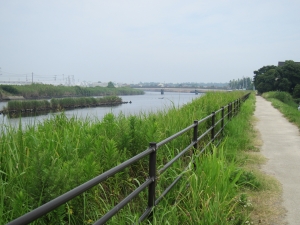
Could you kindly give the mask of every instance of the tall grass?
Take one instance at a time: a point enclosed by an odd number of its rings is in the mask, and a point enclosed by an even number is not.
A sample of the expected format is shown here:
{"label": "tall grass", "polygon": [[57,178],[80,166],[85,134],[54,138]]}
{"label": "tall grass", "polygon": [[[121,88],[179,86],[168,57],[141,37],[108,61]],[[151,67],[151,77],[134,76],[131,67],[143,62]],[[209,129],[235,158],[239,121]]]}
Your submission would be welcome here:
{"label": "tall grass", "polygon": [[287,92],[275,91],[271,91],[273,92],[267,92],[263,94],[263,97],[270,99],[272,98],[277,99],[286,104],[288,104],[292,106],[296,106],[297,105],[292,96]]}
{"label": "tall grass", "polygon": [[117,96],[105,96],[100,98],[89,97],[71,98],[61,98],[57,99],[53,98],[50,102],[46,100],[26,100],[21,101],[17,100],[9,101],[6,107],[3,108],[5,113],[13,112],[36,111],[56,110],[69,109],[67,108],[90,107],[108,105],[122,104],[122,99]]}
{"label": "tall grass", "polygon": [[189,166],[189,170],[184,173],[184,177],[178,189],[166,196],[166,199],[157,206],[155,212],[154,224],[218,224],[241,224],[250,223],[249,216],[252,210],[247,195],[247,190],[259,190],[261,186],[260,182],[254,175],[243,168],[240,161],[239,156],[242,152],[252,148],[251,135],[249,135],[249,126],[251,126],[251,117],[253,113],[255,100],[252,94],[249,99],[244,103],[239,114],[230,121],[227,125],[225,131],[226,140],[218,147],[212,146],[212,154],[204,154],[199,157],[194,157],[195,162]]}
{"label": "tall grass", "polygon": [[5,94],[10,94],[14,95],[16,94],[24,96],[24,98],[42,98],[65,97],[73,97],[96,96],[120,95],[134,95],[143,94],[144,92],[140,90],[134,89],[127,87],[116,88],[98,87],[91,87],[69,86],[63,86],[61,85],[57,86],[46,84],[39,84],[35,83],[30,85],[0,85],[0,90],[5,91]]}
{"label": "tall grass", "polygon": [[[20,128],[6,127],[0,138],[0,174],[1,180],[0,193],[0,224],[3,224],[27,212],[117,165],[147,148],[150,142],[158,142],[173,134],[237,98],[242,96],[244,92],[232,92],[230,93],[210,93],[180,108],[174,105],[157,113],[146,114],[142,113],[138,115],[126,117],[122,114],[118,115],[108,114],[101,121],[88,119],[82,120],[75,117],[68,119],[63,113],[34,126],[29,126],[23,129],[20,122]],[[192,167],[185,175],[186,179],[159,205],[155,211],[154,223],[159,224],[179,224],[186,222],[193,225],[195,221],[215,222],[228,221],[228,224],[237,224],[245,219],[244,211],[239,209],[237,190],[239,186],[238,180],[242,173],[234,167],[231,161],[227,162],[227,146],[223,145],[224,151],[214,148],[214,154],[196,158],[196,171]],[[147,178],[148,168],[148,160],[142,160],[134,165],[81,195],[38,220],[33,224],[89,224],[97,220]],[[108,224],[128,224],[135,221],[146,206],[147,194],[143,192],[129,205],[108,222]],[[172,142],[158,151],[158,168],[190,143],[192,135],[188,134]],[[157,193],[161,193],[173,178],[182,172],[189,163],[192,155],[188,154],[183,160],[179,160],[171,169],[160,177],[157,184]]]}
{"label": "tall grass", "polygon": [[12,100],[7,103],[7,107],[4,108],[4,111],[20,111],[20,112],[24,110],[42,110],[40,109],[46,110],[50,109],[50,102],[46,100],[33,100],[26,101]]}

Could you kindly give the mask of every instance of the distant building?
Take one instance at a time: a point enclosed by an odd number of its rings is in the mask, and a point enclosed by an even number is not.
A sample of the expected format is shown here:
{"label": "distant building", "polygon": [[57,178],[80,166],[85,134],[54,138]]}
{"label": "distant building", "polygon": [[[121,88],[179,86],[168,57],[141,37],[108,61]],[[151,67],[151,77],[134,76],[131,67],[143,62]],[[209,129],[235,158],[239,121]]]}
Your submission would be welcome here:
{"label": "distant building", "polygon": [[[108,82],[95,82],[90,84],[87,86],[92,87],[98,87],[96,86],[101,87],[106,87],[108,86]],[[129,87],[129,86],[128,84],[120,83],[113,83],[113,84],[115,88],[122,87]]]}
{"label": "distant building", "polygon": [[96,86],[101,87],[107,87],[108,85],[108,83],[104,82],[93,82],[95,83],[91,83],[90,86],[91,87],[98,87]]}
{"label": "distant building", "polygon": [[[285,62],[279,61],[278,63],[278,67],[284,66]],[[300,62],[295,62],[296,64],[300,64]]]}

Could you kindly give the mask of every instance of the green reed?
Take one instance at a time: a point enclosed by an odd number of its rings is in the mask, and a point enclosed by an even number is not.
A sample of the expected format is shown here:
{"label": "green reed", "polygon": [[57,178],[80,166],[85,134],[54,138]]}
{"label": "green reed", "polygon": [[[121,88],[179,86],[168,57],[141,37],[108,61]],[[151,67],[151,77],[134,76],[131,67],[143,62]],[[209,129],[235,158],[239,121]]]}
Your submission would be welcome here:
{"label": "green reed", "polygon": [[50,110],[58,110],[70,108],[87,107],[89,107],[107,105],[122,104],[122,100],[120,97],[116,96],[103,96],[105,97],[97,98],[91,97],[69,98],[60,98],[56,99],[54,98],[50,100],[50,102],[46,100],[25,100],[21,101],[17,100],[9,101],[7,105],[8,106],[4,108],[4,113],[15,112],[33,111]]}
{"label": "green reed", "polygon": [[4,107],[4,111],[17,111],[19,112],[27,110],[49,110],[51,106],[50,105],[49,101],[45,100],[21,100],[23,101],[17,100],[12,100],[7,103],[7,107]]}
{"label": "green reed", "polygon": [[35,83],[30,85],[0,85],[0,90],[5,92],[5,94],[16,95],[21,95],[25,98],[42,98],[65,97],[73,97],[96,96],[119,95],[140,95],[145,93],[143,91],[127,87],[114,88],[100,87],[88,87],[72,86],[68,86],[58,85],[58,86],[46,84],[39,84]]}
{"label": "green reed", "polygon": [[[207,94],[182,107],[173,105],[156,113],[142,113],[138,115],[125,117],[122,113],[118,115],[108,114],[101,120],[87,118],[84,120],[73,117],[68,119],[63,113],[32,126],[14,128],[6,127],[0,138],[0,169],[1,183],[0,190],[3,194],[0,198],[0,224],[5,223],[27,212],[102,173],[126,160],[147,148],[150,142],[158,142],[177,132],[228,103],[243,95],[243,92],[220,93],[207,93]],[[38,220],[33,224],[60,224],[64,223],[77,224],[90,224],[103,215],[147,178],[148,168],[148,159],[139,161],[129,168],[102,183]],[[221,211],[225,211],[219,218],[224,214],[228,214],[227,219],[231,218],[232,210],[236,205],[233,199],[235,192],[231,193],[224,191],[218,193],[219,189],[212,191],[207,187],[198,199],[204,206],[194,209],[187,201],[192,200],[194,194],[201,193],[199,189],[192,190],[194,176],[202,175],[200,171],[193,175],[194,171],[190,169],[186,174],[186,179],[168,195],[168,199],[162,201],[163,212],[167,213],[170,217],[161,214],[159,209],[155,211],[155,220],[158,224],[162,221],[184,221],[185,212],[193,213],[191,221],[196,221],[200,215],[196,215],[199,208],[203,210],[201,215],[210,218],[214,217],[214,211],[220,205],[224,205]],[[108,224],[127,224],[136,220],[147,204],[147,193],[143,192],[129,205],[108,222]],[[227,180],[228,176],[232,177],[226,190],[230,190],[240,173],[232,173],[233,165],[223,161],[227,157],[217,158],[220,154],[216,148],[213,158],[204,165],[214,167],[216,161],[221,160],[223,165],[216,165],[221,170],[217,173],[224,174],[230,167],[228,174],[211,176],[208,172],[201,179],[203,183],[211,182],[217,185],[216,180],[209,181],[209,179],[218,179],[223,176],[220,181]],[[164,147],[158,150],[158,164],[159,168],[190,143],[193,134],[189,133],[173,141]],[[157,192],[161,193],[173,178],[180,174],[194,156],[190,152],[162,176],[157,184]],[[207,200],[203,196],[213,196],[212,192],[215,193],[214,198],[209,198],[212,203],[217,202],[207,213],[204,208]],[[177,207],[176,200],[184,204]],[[202,168],[202,160],[196,168]],[[221,188],[227,184],[220,184]],[[222,202],[225,198],[226,202]]]}

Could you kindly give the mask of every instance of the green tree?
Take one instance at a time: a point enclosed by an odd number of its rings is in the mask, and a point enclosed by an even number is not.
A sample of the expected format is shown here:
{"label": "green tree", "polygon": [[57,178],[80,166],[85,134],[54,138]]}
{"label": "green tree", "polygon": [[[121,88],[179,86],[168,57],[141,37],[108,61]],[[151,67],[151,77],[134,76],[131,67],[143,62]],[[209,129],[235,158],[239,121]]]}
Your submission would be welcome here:
{"label": "green tree", "polygon": [[111,82],[109,82],[107,87],[110,88],[115,88],[114,84],[112,83],[114,82],[109,81]]}
{"label": "green tree", "polygon": [[[264,66],[258,70],[254,71],[254,77],[253,81],[255,86],[259,93],[262,93],[273,88],[274,88],[275,76],[274,70],[272,73],[272,77],[271,74],[267,74],[268,71],[273,70],[277,68],[277,66],[271,65],[267,65],[269,66]],[[271,81],[274,82],[271,85]],[[272,80],[273,78],[273,81]],[[268,83],[265,83],[266,82]]]}
{"label": "green tree", "polygon": [[285,91],[287,91],[291,94],[293,94],[294,89],[297,84],[300,84],[300,65],[291,60],[286,60],[284,66],[278,68],[279,80],[282,79],[282,81],[285,77],[290,83],[289,89]]}
{"label": "green tree", "polygon": [[277,90],[286,92],[290,92],[291,86],[291,82],[286,78],[281,78],[283,79],[277,78],[276,83]]}
{"label": "green tree", "polygon": [[300,98],[300,84],[297,84],[294,89],[293,93],[293,97],[296,98]]}
{"label": "green tree", "polygon": [[277,73],[275,68],[269,68],[269,69],[260,74],[255,77],[255,84],[256,88],[260,94],[261,93],[262,93],[275,90],[275,86],[276,76]]}

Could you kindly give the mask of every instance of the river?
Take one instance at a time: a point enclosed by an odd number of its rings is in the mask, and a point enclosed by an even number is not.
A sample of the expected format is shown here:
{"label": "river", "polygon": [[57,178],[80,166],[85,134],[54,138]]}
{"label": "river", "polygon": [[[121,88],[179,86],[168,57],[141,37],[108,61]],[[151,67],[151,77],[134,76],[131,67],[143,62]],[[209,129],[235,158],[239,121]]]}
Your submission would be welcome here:
{"label": "river", "polygon": [[[193,93],[167,92],[165,92],[162,96],[160,92],[145,92],[145,95],[134,95],[120,96],[124,102],[133,102],[116,106],[108,107],[98,107],[78,109],[70,110],[64,112],[68,118],[75,116],[82,119],[89,118],[92,120],[96,118],[101,119],[108,113],[112,113],[116,115],[122,112],[125,116],[137,114],[141,112],[147,113],[152,112],[156,112],[160,110],[166,109],[172,106],[179,107],[186,103],[190,102],[194,99],[201,96],[201,94],[197,95]],[[53,115],[59,114],[60,112],[54,113],[48,113],[48,114],[29,117],[15,118],[10,118],[4,115],[0,115],[0,125],[10,125],[14,126],[18,125],[20,121],[24,124],[28,125],[43,121],[44,120],[49,118]],[[0,102],[0,109],[7,105],[7,102]]]}

